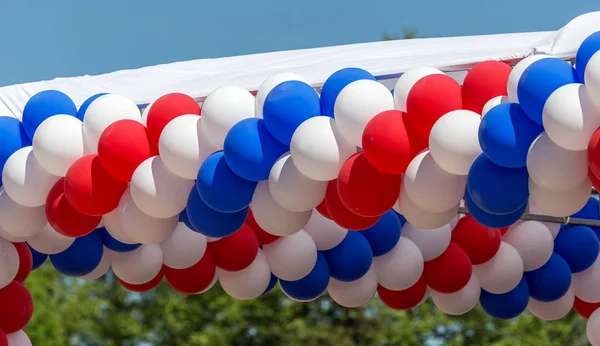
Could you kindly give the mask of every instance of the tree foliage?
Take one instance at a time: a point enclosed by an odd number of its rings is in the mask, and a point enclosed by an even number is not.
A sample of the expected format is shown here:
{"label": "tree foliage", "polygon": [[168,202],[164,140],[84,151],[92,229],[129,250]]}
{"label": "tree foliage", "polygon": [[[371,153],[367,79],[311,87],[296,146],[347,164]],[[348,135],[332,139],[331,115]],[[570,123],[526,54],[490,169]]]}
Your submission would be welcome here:
{"label": "tree foliage", "polygon": [[387,33],[383,34],[383,40],[386,41],[392,40],[407,39],[413,39],[418,38],[418,31],[415,29],[409,28],[405,28],[402,35],[396,34],[391,34]]}

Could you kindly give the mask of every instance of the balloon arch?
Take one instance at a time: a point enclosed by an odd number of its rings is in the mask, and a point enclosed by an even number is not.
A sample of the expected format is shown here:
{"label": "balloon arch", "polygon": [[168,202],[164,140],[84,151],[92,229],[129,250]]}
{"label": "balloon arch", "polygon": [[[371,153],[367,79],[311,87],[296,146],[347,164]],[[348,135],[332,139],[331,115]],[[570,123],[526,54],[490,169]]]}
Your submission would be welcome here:
{"label": "balloon arch", "polygon": [[306,303],[327,292],[336,303],[349,308],[361,307],[377,295],[390,309],[412,309],[430,297],[440,310],[451,315],[465,314],[479,303],[490,316],[501,319],[514,319],[527,309],[542,320],[558,320],[573,309],[588,320],[587,337],[593,345],[600,345],[600,212],[598,199],[590,196],[591,188],[600,184],[600,32],[586,38],[577,53],[575,65],[547,55],[531,55],[514,66],[496,61],[481,62],[469,71],[462,85],[435,68],[414,68],[401,76],[392,93],[367,71],[351,67],[332,74],[318,93],[299,74],[277,74],[264,82],[255,96],[239,87],[223,87],[210,94],[201,106],[188,95],[173,93],[159,98],[142,112],[133,101],[115,94],[94,95],[78,109],[68,96],[53,89],[36,94],[27,103],[21,121],[11,117],[0,117],[0,271],[0,345],[31,345],[23,330],[33,315],[33,298],[23,284],[30,272],[48,260],[62,274],[87,280],[97,279],[111,269],[124,287],[135,292],[149,291],[165,279],[173,289],[184,294],[198,294],[208,290],[218,281],[228,295],[245,301],[267,293],[278,283],[289,298]]}

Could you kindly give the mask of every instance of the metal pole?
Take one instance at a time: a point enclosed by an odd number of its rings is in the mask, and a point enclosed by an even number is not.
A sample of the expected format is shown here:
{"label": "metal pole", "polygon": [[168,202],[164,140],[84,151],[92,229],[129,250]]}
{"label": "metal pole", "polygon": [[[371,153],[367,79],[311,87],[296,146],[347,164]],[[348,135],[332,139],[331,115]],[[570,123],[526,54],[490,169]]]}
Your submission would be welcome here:
{"label": "metal pole", "polygon": [[[546,215],[542,215],[525,213],[521,216],[520,220],[530,220],[544,222],[555,223],[567,225],[578,225],[596,227],[600,227],[600,220],[595,220],[578,218],[564,217],[555,217]],[[461,207],[458,212],[460,214],[470,214],[467,208]]]}

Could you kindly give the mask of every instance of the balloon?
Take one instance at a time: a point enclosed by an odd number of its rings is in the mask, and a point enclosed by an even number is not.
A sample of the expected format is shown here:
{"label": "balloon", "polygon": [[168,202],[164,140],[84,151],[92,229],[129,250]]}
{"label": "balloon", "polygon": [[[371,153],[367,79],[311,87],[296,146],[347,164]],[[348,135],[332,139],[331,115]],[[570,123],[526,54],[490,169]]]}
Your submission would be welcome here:
{"label": "balloon", "polygon": [[482,118],[492,109],[497,106],[501,104],[508,103],[510,102],[508,96],[500,96],[493,98],[488,101],[483,108],[481,115]]}
{"label": "balloon", "polygon": [[330,278],[327,290],[330,297],[338,304],[347,308],[357,308],[366,304],[374,297],[378,287],[377,276],[374,268],[372,265],[368,272],[364,276],[357,280],[348,282],[337,280],[333,278]]}
{"label": "balloon", "polygon": [[14,246],[18,253],[19,262],[18,271],[14,279],[14,280],[22,283],[28,278],[30,274],[33,269],[33,258],[32,253],[29,247],[24,241],[20,243],[13,243]]}
{"label": "balloon", "polygon": [[74,242],[75,238],[66,236],[59,233],[55,230],[48,224],[46,224],[39,233],[32,238],[28,240],[28,244],[35,250],[43,254],[50,255],[61,253],[69,248]]}
{"label": "balloon", "polygon": [[343,204],[338,193],[338,185],[337,180],[333,180],[328,184],[325,201],[328,212],[330,218],[339,225],[344,228],[355,230],[363,230],[375,225],[380,218],[380,216],[368,217],[361,216],[354,213]]}
{"label": "balloon", "polygon": [[105,247],[104,246],[102,257],[100,262],[93,271],[85,275],[78,277],[80,279],[90,281],[95,280],[103,276],[107,273],[110,268],[112,260],[113,251]]}
{"label": "balloon", "polygon": [[219,269],[219,281],[224,291],[230,296],[240,300],[250,300],[256,298],[265,292],[269,285],[271,280],[271,272],[269,267],[269,263],[260,249],[255,260],[249,267],[243,270],[235,272],[230,272]]}
{"label": "balloon", "polygon": [[80,277],[91,273],[101,262],[103,254],[103,247],[100,235],[96,231],[85,236],[75,239],[74,243],[67,249],[61,253],[50,255],[50,260],[53,265],[61,274],[74,277]]}
{"label": "balloon", "polygon": [[14,280],[15,280],[20,268],[20,257],[17,248],[11,243],[3,239],[0,239],[0,252],[2,255],[0,258],[0,289],[7,286]]}
{"label": "balloon", "polygon": [[470,279],[466,286],[460,290],[454,293],[448,294],[441,293],[434,291],[431,292],[433,302],[438,309],[447,314],[457,316],[465,314],[474,309],[479,301],[481,292],[481,287],[479,281],[476,276],[472,274]]}
{"label": "balloon", "polygon": [[600,130],[595,131],[590,140],[587,149],[587,157],[589,165],[589,171],[590,175],[597,177],[600,172]]}
{"label": "balloon", "polygon": [[319,297],[326,290],[330,280],[330,270],[327,262],[326,257],[323,253],[318,253],[316,262],[309,274],[298,280],[292,281],[280,280],[280,285],[285,294],[294,299],[306,301],[307,300],[311,300]]}
{"label": "balloon", "polygon": [[565,85],[573,83],[577,83],[577,76],[575,70],[568,62],[555,58],[545,58],[535,62],[525,69],[518,83],[517,91],[518,97],[518,101],[527,115],[535,122],[542,125],[542,114],[546,104],[550,97],[556,90]]}
{"label": "balloon", "polygon": [[137,167],[143,162],[152,156],[152,154],[147,131],[144,125],[134,120],[127,119],[117,121],[108,126],[102,133],[98,142],[98,157],[100,162],[107,172],[117,179],[124,182],[130,182],[133,174]]}
{"label": "balloon", "polygon": [[282,144],[289,147],[293,133],[301,123],[310,118],[321,115],[319,95],[309,84],[299,81],[286,81],[274,87],[268,94],[264,101],[263,110],[263,114],[264,124],[272,135]]}
{"label": "balloon", "polygon": [[337,189],[338,195],[341,201],[346,208],[353,213],[365,217],[376,217],[382,215],[393,207],[397,199],[403,176],[386,174],[379,171],[370,165],[363,152],[361,152],[351,157],[345,162],[340,171],[337,181]]}
{"label": "balloon", "polygon": [[37,130],[32,143],[34,155],[40,166],[50,173],[57,176],[65,176],[69,168],[73,163],[84,155],[84,142],[82,128],[82,122],[78,119],[70,115],[60,114],[49,118],[41,124]]}
{"label": "balloon", "polygon": [[586,324],[586,336],[591,345],[594,346],[600,345],[600,330],[597,328],[600,324],[600,312],[595,312],[591,315]]}
{"label": "balloon", "polygon": [[[554,238],[556,238],[557,234],[558,234],[561,227],[561,225],[556,223],[547,222],[543,222],[544,226],[549,230],[553,237]],[[529,206],[529,214],[547,215],[541,211],[532,201],[531,198],[528,204]],[[600,208],[599,211],[600,213]]]}
{"label": "balloon", "polygon": [[423,274],[423,257],[418,247],[410,240],[401,236],[399,240],[393,249],[384,255],[373,258],[373,266],[377,276],[379,284],[387,289],[397,291],[407,289],[415,284]]}
{"label": "balloon", "polygon": [[579,273],[573,273],[572,278],[572,285],[574,293],[580,299],[589,303],[600,303],[600,291],[596,288],[600,286],[600,255],[591,267]]}
{"label": "balloon", "polygon": [[513,290],[502,294],[495,294],[482,290],[480,300],[481,305],[486,313],[491,316],[498,319],[508,320],[519,316],[527,307],[530,297],[528,284],[524,277]]}
{"label": "balloon", "polygon": [[27,207],[38,207],[44,205],[46,201],[46,196],[54,184],[59,178],[56,176],[47,172],[38,162],[35,157],[31,146],[27,146],[15,152],[6,162],[2,171],[2,181],[5,191],[14,202]]}
{"label": "balloon", "polygon": [[479,223],[487,227],[498,228],[504,228],[512,225],[518,221],[525,212],[527,210],[528,204],[524,204],[521,208],[513,212],[506,214],[492,214],[484,211],[476,205],[473,201],[471,196],[467,193],[465,196],[465,203],[468,209],[471,216]]}
{"label": "balloon", "polygon": [[499,229],[487,227],[480,224],[470,215],[466,215],[459,219],[451,234],[451,241],[461,247],[468,255],[473,265],[478,265],[487,262],[493,258],[500,248],[502,235]]}
{"label": "balloon", "polygon": [[[495,164],[484,155],[480,155],[474,162],[469,172],[467,183],[468,194],[473,200],[474,204],[482,210],[488,213],[502,215],[509,214],[519,209],[528,202],[529,192],[527,183],[528,179],[528,174],[526,168],[506,168]],[[510,189],[506,188],[508,186],[512,187]]]}
{"label": "balloon", "polygon": [[511,245],[503,241],[494,257],[488,261],[479,265],[473,266],[473,271],[479,280],[482,288],[490,293],[497,294],[504,294],[514,289],[519,283],[523,275],[524,268],[523,261],[518,251]]}
{"label": "balloon", "polygon": [[395,85],[394,92],[395,109],[405,112],[407,111],[407,99],[410,92],[417,82],[430,75],[443,75],[444,73],[436,68],[428,67],[416,67],[407,71],[400,76]]}
{"label": "balloon", "polygon": [[278,236],[284,236],[291,235],[301,230],[308,222],[312,214],[312,210],[301,212],[295,212],[285,209],[278,204],[276,202],[270,193],[267,181],[262,181],[256,186],[250,207],[252,209],[255,220],[262,229],[271,234]]}
{"label": "balloon", "polygon": [[590,319],[589,318],[592,314],[594,312],[600,308],[600,303],[589,303],[582,300],[577,297],[574,298],[573,308],[580,316],[586,319]]}
{"label": "balloon", "polygon": [[592,266],[598,257],[600,250],[600,245],[597,237],[593,230],[586,226],[575,226],[573,227],[563,227],[554,241],[554,249],[555,253],[561,256],[568,264],[571,272],[576,273],[582,272]]}
{"label": "balloon", "polygon": [[531,298],[529,302],[528,307],[532,314],[542,320],[547,321],[551,321],[558,320],[566,316],[570,311],[573,306],[574,301],[575,297],[572,290],[568,290],[566,294],[559,299],[551,302],[541,302]]}
{"label": "balloon", "polygon": [[118,241],[125,244],[138,244],[133,239],[124,232],[119,213],[120,213],[120,208],[118,208],[103,216],[103,222],[104,226],[109,234]]}
{"label": "balloon", "polygon": [[0,290],[0,306],[2,306],[2,310],[0,312],[0,330],[1,330],[8,334],[14,333],[24,328],[30,320],[33,314],[33,299],[27,288],[20,283],[14,281]]}
{"label": "balloon", "polygon": [[401,189],[399,198],[394,208],[394,210],[400,213],[412,224],[420,228],[427,229],[435,229],[443,226],[449,223],[456,217],[460,203],[457,203],[454,207],[442,212],[436,213],[427,211],[417,205],[408,196],[406,189]]}
{"label": "balloon", "polygon": [[139,243],[135,244],[130,244],[121,242],[113,237],[104,226],[96,230],[100,235],[102,239],[103,244],[105,247],[105,252],[107,248],[108,249],[115,252],[129,252],[134,250],[142,246]]}
{"label": "balloon", "polygon": [[173,269],[183,269],[191,267],[195,264],[203,257],[207,249],[207,240],[205,236],[190,229],[183,223],[179,222],[171,236],[160,244],[163,252],[163,263],[167,266]]}
{"label": "balloon", "polygon": [[303,230],[309,234],[315,243],[317,250],[322,251],[329,250],[340,244],[346,236],[348,230],[336,224],[336,223],[317,212],[313,212],[308,222],[304,227]]}
{"label": "balloon", "polygon": [[549,260],[552,255],[555,243],[552,235],[549,229],[542,222],[529,220],[530,221],[521,221],[511,226],[503,236],[503,241],[513,246],[518,252],[523,262],[524,271],[532,271],[540,268]]}
{"label": "balloon", "polygon": [[431,261],[443,254],[450,244],[452,231],[449,225],[446,225],[436,229],[427,230],[419,228],[407,222],[402,228],[402,235],[417,245],[421,252],[425,261]]}
{"label": "balloon", "polygon": [[279,281],[279,280],[275,275],[271,274],[271,279],[269,283],[269,285],[265,291],[262,295],[265,295],[272,291],[275,287]]}
{"label": "balloon", "polygon": [[316,208],[315,206],[315,210],[324,217],[328,219],[332,219],[331,218],[327,209],[326,200],[325,198]]}
{"label": "balloon", "polygon": [[107,93],[98,93],[86,99],[77,112],[76,116],[79,120],[83,121],[86,112],[90,104],[95,100],[100,97],[109,94]]}
{"label": "balloon", "polygon": [[327,186],[327,182],[313,180],[302,174],[294,164],[290,154],[286,154],[277,161],[271,170],[268,182],[269,190],[273,198],[279,205],[288,210],[298,212],[303,212],[311,210],[321,203],[324,199]]}
{"label": "balloon", "polygon": [[130,284],[124,281],[117,277],[116,278],[119,283],[126,289],[132,292],[142,293],[147,292],[153,289],[159,285],[164,277],[164,267],[162,267],[160,271],[154,278],[147,282],[142,284]]}
{"label": "balloon", "polygon": [[213,256],[215,265],[221,269],[234,272],[245,269],[252,264],[256,257],[258,252],[259,246],[257,238],[255,234],[249,226],[243,225],[240,229],[233,234],[208,244],[208,248],[211,252]]}
{"label": "balloon", "polygon": [[221,213],[207,206],[202,200],[197,190],[193,188],[189,196],[187,206],[187,216],[195,231],[208,237],[221,238],[232,234],[240,228],[244,223],[248,214],[248,208],[246,208],[234,213]]}
{"label": "balloon", "polygon": [[232,127],[240,121],[245,119],[254,117],[255,99],[253,95],[245,89],[234,86],[227,86],[216,89],[209,94],[202,104],[201,116],[202,120],[199,123],[201,130],[197,130],[198,133],[206,137],[205,141],[209,146],[218,150],[223,148],[224,142],[227,134]]}
{"label": "balloon", "polygon": [[451,243],[444,253],[433,260],[425,262],[423,273],[425,281],[430,288],[441,293],[454,293],[459,291],[465,287],[468,283],[472,274],[472,268],[470,260],[466,252],[456,244]]}
{"label": "balloon", "polygon": [[373,255],[372,250],[366,238],[362,236],[359,232],[348,232],[345,238],[340,244],[333,248],[324,252],[331,271],[331,277],[341,281],[354,281],[359,279],[365,275],[369,270],[373,262]]}
{"label": "balloon", "polygon": [[483,152],[489,160],[500,166],[508,168],[518,168],[525,167],[529,149],[536,138],[543,130],[541,126],[529,119],[519,104],[513,103],[503,103],[491,109],[482,120],[479,129],[478,138]]}
{"label": "balloon", "polygon": [[591,182],[587,177],[585,180],[573,189],[564,191],[554,191],[543,189],[530,179],[529,182],[529,190],[531,194],[531,199],[540,210],[549,215],[559,217],[572,215],[584,207],[588,199],[591,189]]}
{"label": "balloon", "polygon": [[[249,209],[247,218],[245,224],[251,227],[257,237],[259,244],[262,245],[270,244],[280,238],[280,237],[271,234],[262,229],[256,222],[253,215],[252,210]],[[317,213],[312,213],[315,214]]]}
{"label": "balloon", "polygon": [[114,253],[112,265],[113,271],[118,278],[127,283],[137,285],[148,283],[160,273],[163,265],[163,254],[160,245],[151,244],[149,245],[144,245],[130,252],[124,253]]}
{"label": "balloon", "polygon": [[167,266],[164,269],[165,273],[165,277],[169,285],[175,290],[180,293],[187,294],[197,294],[202,292],[210,286],[216,273],[216,269],[212,254],[210,251],[206,251],[199,261],[187,268],[179,269],[174,269]]}
{"label": "balloon", "polygon": [[339,70],[334,73],[326,80],[321,89],[320,101],[321,105],[321,113],[326,116],[330,117],[334,117],[334,106],[338,96],[345,87],[355,81],[360,80],[369,80],[376,81],[375,77],[370,73],[362,69],[349,67]]}
{"label": "balloon", "polygon": [[481,114],[484,106],[491,99],[498,96],[506,95],[509,76],[512,71],[512,67],[504,62],[498,61],[484,61],[473,66],[466,75],[462,85],[463,107],[468,110]]}
{"label": "balloon", "polygon": [[391,290],[379,285],[377,291],[379,297],[386,306],[396,310],[409,310],[419,305],[423,300],[427,293],[427,286],[423,277],[421,276],[417,282],[409,288],[402,290]]}
{"label": "balloon", "polygon": [[547,134],[557,145],[568,150],[580,151],[588,148],[588,144],[597,128],[600,127],[600,111],[592,102],[592,97],[586,88],[583,84],[568,84],[557,89],[548,99],[544,107],[543,114],[543,123]]}
{"label": "balloon", "polygon": [[582,82],[585,80],[585,84],[590,96],[596,96],[592,97],[592,101],[596,104],[597,107],[600,107],[600,102],[596,101],[597,97],[600,93],[600,54],[596,54],[594,53],[585,65],[584,79],[579,81]]}
{"label": "balloon", "polygon": [[91,154],[97,153],[98,142],[104,130],[112,124],[120,120],[129,119],[127,120],[141,121],[140,111],[135,103],[126,97],[114,94],[106,94],[95,99],[88,107],[84,115],[83,122],[83,136],[86,153]]}
{"label": "balloon", "polygon": [[41,253],[32,248],[29,244],[27,244],[31,252],[32,256],[32,270],[35,270],[39,268],[45,263],[48,258],[48,255],[44,254]]}
{"label": "balloon", "polygon": [[600,50],[600,33],[596,32],[587,37],[581,44],[578,49],[575,59],[575,66],[577,74],[579,80],[583,83],[585,79],[586,69],[587,65],[592,57]]}
{"label": "balloon", "polygon": [[535,54],[524,59],[517,63],[513,68],[508,78],[507,91],[509,102],[519,103],[518,86],[521,78],[526,69],[534,63],[542,59],[550,58],[550,56],[542,54]]}
{"label": "balloon", "polygon": [[314,267],[317,260],[317,249],[315,243],[306,231],[300,231],[292,235],[283,237],[272,243],[263,246],[263,252],[270,265],[272,273],[281,280],[292,281],[296,281],[308,275]]}
{"label": "balloon", "polygon": [[280,84],[287,81],[298,81],[308,83],[304,78],[297,74],[293,73],[279,73],[268,78],[263,82],[257,91],[256,95],[255,110],[255,118],[263,118],[263,114],[264,102],[271,90]]}
{"label": "balloon", "polygon": [[74,117],[77,113],[77,108],[72,100],[68,96],[61,92],[56,90],[45,90],[34,95],[28,100],[23,110],[22,120],[24,129],[27,135],[30,139],[34,139],[34,134],[41,124],[47,119],[56,115],[66,115]]}
{"label": "balloon", "polygon": [[533,271],[525,272],[524,276],[527,280],[531,297],[536,300],[543,302],[550,302],[558,300],[566,294],[571,284],[571,271],[566,261],[559,255],[554,253],[546,264],[539,268]]}
{"label": "balloon", "polygon": [[[6,162],[12,154],[21,148],[31,145],[31,141],[26,134],[23,125],[19,120],[12,117],[0,117],[0,171],[2,170]],[[0,187],[2,184],[2,179],[0,175]]]}
{"label": "balloon", "polygon": [[255,118],[251,118],[242,120],[233,126],[226,136],[224,144],[224,153],[225,159],[231,169],[239,176],[247,180],[254,181],[260,181],[268,179],[271,168],[279,158],[282,155],[287,151],[287,147],[280,143],[270,134],[265,125],[264,120]]}
{"label": "balloon", "polygon": [[392,209],[384,214],[382,216],[376,224],[360,232],[368,241],[373,253],[373,256],[380,256],[384,255],[393,249],[399,241],[401,234],[401,230],[403,226],[396,214]]}
{"label": "balloon", "polygon": [[[580,218],[594,220],[600,220],[600,203],[597,197],[589,197],[587,202],[583,208],[576,213],[570,216],[572,218]],[[555,238],[558,233],[559,229],[564,228],[568,228],[572,226],[568,225],[553,224],[547,223],[547,225],[553,225],[556,230]],[[588,226],[598,235],[600,234],[600,227]],[[532,213],[534,211],[529,211]]]}
{"label": "balloon", "polygon": [[0,187],[0,227],[5,233],[22,238],[29,238],[40,232],[46,223],[46,218],[44,210],[44,206],[36,207],[27,207],[17,204],[9,197],[4,188]]}

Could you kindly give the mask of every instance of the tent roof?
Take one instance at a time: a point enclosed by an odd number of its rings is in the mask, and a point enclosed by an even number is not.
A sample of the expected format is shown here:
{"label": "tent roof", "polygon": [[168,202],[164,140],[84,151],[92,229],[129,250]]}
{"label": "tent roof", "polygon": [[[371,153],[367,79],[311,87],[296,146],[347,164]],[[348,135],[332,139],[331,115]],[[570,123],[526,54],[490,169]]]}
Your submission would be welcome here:
{"label": "tent roof", "polygon": [[359,67],[369,71],[391,89],[396,79],[406,70],[419,66],[435,67],[450,73],[461,82],[465,71],[478,62],[489,60],[513,62],[534,54],[548,54],[565,59],[573,58],[579,45],[590,34],[600,30],[600,12],[593,12],[578,17],[557,32],[540,32],[388,41],[309,49],[276,52],[212,59],[202,59],[121,71],[95,76],[85,76],[14,85],[0,88],[0,115],[12,115],[20,118],[24,107],[29,98],[38,92],[50,89],[60,90],[70,96],[80,106],[88,97],[101,92],[117,93],[128,97],[142,107],[163,95],[172,92],[180,92],[190,95],[200,101],[216,88],[229,85],[236,85],[252,91],[256,90],[266,78],[280,72],[295,72],[303,76],[315,87],[321,86],[329,75],[344,67]]}

